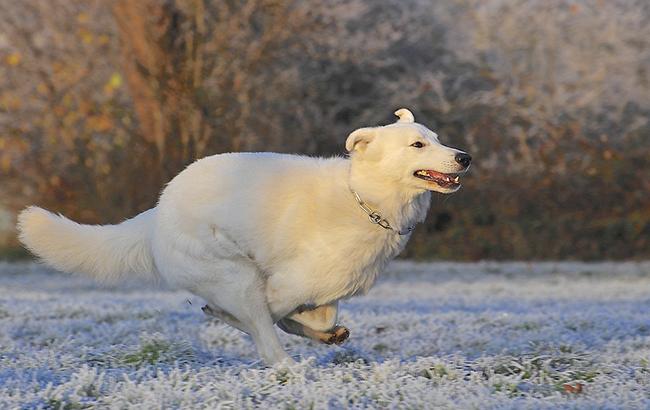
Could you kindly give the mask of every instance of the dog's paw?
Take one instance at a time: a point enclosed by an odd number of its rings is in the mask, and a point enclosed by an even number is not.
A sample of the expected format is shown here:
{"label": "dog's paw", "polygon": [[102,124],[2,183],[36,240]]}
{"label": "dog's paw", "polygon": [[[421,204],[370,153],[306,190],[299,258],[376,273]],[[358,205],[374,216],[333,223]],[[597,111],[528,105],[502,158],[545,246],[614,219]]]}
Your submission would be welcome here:
{"label": "dog's paw", "polygon": [[350,332],[346,327],[342,326],[337,326],[332,329],[332,333],[330,337],[322,342],[329,345],[333,344],[340,345],[342,344],[349,338]]}
{"label": "dog's paw", "polygon": [[219,313],[213,309],[208,305],[206,303],[206,305],[201,308],[201,309],[205,315],[210,316],[216,318],[220,318]]}
{"label": "dog's paw", "polygon": [[345,327],[341,326],[337,326],[334,333],[336,338],[334,342],[335,344],[340,345],[344,343],[349,337],[350,335],[350,330]]}

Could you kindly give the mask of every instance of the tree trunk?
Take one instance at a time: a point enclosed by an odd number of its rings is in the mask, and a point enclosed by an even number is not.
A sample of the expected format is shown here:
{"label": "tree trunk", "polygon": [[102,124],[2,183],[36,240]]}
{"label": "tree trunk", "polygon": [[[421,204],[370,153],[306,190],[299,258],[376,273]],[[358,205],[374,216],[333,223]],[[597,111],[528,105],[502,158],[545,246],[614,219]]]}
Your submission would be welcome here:
{"label": "tree trunk", "polygon": [[195,157],[204,155],[207,142],[211,132],[196,95],[202,84],[203,59],[204,13],[203,0],[193,0],[182,10],[172,1],[150,0],[117,0],[112,8],[122,44],[123,71],[130,90],[138,120],[142,138],[155,145],[162,181],[166,180]]}

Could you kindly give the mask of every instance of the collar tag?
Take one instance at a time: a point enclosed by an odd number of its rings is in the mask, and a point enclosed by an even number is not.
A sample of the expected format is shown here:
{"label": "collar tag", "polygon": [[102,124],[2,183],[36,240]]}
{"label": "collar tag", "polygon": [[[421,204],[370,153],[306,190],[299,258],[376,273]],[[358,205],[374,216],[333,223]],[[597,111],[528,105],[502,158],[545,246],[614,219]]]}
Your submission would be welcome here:
{"label": "collar tag", "polygon": [[389,221],[383,218],[379,212],[375,211],[366,204],[360,197],[357,192],[350,188],[351,193],[355,196],[356,201],[363,211],[367,213],[371,223],[378,225],[386,230],[390,230],[402,236],[407,235],[411,233],[415,227],[414,225],[408,227],[402,230],[397,230],[390,225]]}

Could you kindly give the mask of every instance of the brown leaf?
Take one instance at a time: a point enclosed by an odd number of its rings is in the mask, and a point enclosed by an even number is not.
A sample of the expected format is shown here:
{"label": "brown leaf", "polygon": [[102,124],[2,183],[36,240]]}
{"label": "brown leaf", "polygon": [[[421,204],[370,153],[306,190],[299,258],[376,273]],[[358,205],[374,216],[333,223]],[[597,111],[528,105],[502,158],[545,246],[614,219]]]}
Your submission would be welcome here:
{"label": "brown leaf", "polygon": [[583,388],[583,384],[581,383],[575,383],[575,385],[572,385],[568,383],[564,384],[563,383],[563,388],[566,393],[578,394],[582,393]]}

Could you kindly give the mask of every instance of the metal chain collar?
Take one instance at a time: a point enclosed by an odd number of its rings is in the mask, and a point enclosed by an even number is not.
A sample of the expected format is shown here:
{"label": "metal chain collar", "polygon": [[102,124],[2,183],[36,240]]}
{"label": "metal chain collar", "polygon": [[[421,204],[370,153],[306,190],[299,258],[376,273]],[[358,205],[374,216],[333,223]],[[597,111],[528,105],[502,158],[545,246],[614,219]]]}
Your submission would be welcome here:
{"label": "metal chain collar", "polygon": [[368,216],[372,224],[376,224],[383,228],[387,230],[391,230],[400,235],[407,235],[412,232],[415,227],[414,225],[410,226],[403,230],[398,230],[394,228],[390,225],[389,221],[383,218],[380,213],[376,212],[365,203],[360,197],[358,193],[350,188],[350,190],[355,197],[358,204],[361,208]]}

